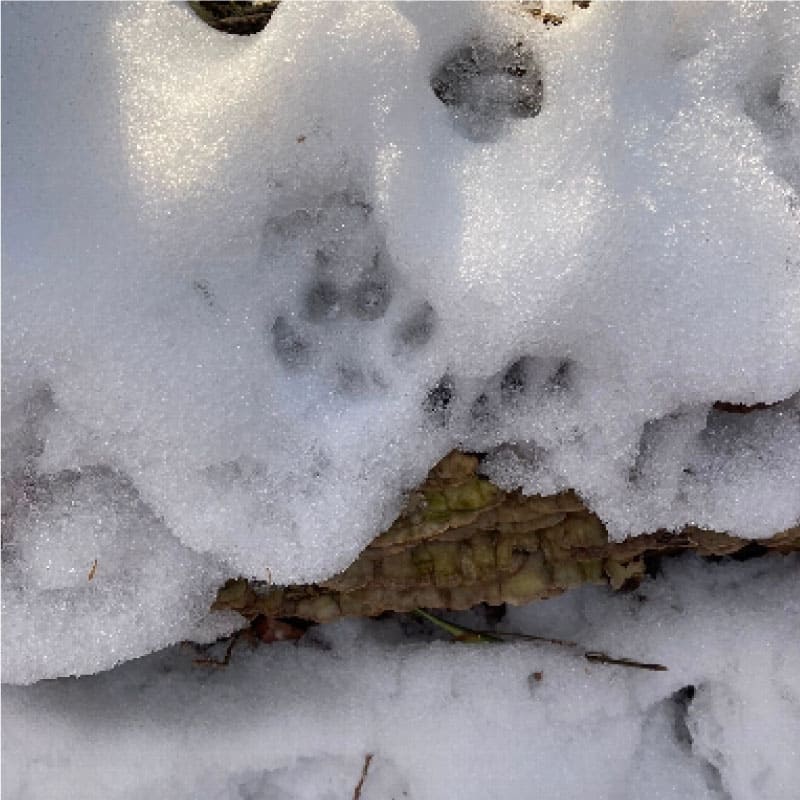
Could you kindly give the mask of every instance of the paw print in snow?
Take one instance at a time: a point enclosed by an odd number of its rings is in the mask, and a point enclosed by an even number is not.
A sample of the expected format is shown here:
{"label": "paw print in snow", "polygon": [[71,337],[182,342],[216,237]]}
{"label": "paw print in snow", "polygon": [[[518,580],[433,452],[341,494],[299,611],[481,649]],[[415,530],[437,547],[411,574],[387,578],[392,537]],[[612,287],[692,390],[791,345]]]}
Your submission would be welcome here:
{"label": "paw print in snow", "polygon": [[533,53],[520,42],[500,47],[477,39],[463,45],[447,56],[432,78],[431,86],[438,99],[449,107],[457,128],[471,141],[487,142],[497,140],[505,129],[508,119],[533,118],[541,112],[543,103],[543,84],[540,67]]}
{"label": "paw print in snow", "polygon": [[406,356],[425,346],[434,334],[436,319],[434,308],[405,286],[390,259],[369,205],[349,195],[329,195],[317,210],[302,209],[268,223],[266,252],[281,252],[288,254],[271,275],[287,289],[279,294],[289,299],[277,315],[266,321],[267,339],[281,366],[296,373],[308,372],[334,383],[336,390],[350,395],[383,390],[387,387],[386,366],[393,358]]}

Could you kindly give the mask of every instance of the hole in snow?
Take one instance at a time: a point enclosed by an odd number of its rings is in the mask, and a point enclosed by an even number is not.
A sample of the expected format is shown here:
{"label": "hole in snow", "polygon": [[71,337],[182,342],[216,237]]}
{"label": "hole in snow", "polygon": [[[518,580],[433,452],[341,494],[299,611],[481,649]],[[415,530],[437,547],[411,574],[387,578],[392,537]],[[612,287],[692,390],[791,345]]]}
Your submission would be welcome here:
{"label": "hole in snow", "polygon": [[570,384],[573,361],[529,356],[523,356],[508,367],[501,379],[500,386],[501,398],[504,403],[512,403],[525,394],[540,392],[555,392],[567,390]]}
{"label": "hole in snow", "polygon": [[415,310],[402,322],[398,326],[396,330],[396,337],[401,345],[414,349],[423,347],[431,338],[436,326],[436,314],[433,308],[429,303],[425,302]]}
{"label": "hole in snow", "polygon": [[384,315],[391,301],[392,295],[389,276],[380,263],[380,258],[376,255],[373,266],[352,289],[350,296],[350,307],[353,314],[356,318],[366,321],[377,320]]}
{"label": "hole in snow", "polygon": [[345,362],[338,366],[338,387],[340,391],[349,394],[356,394],[360,393],[365,389],[366,383],[366,377],[364,372],[358,364],[351,362]]}
{"label": "hole in snow", "polygon": [[676,742],[683,752],[690,757],[700,771],[706,787],[713,796],[724,798],[730,797],[724,790],[720,771],[714,764],[697,751],[690,721],[691,709],[698,691],[696,687],[690,684],[675,692],[670,698],[672,710],[673,735]]}
{"label": "hole in snow", "polygon": [[309,356],[309,345],[307,341],[299,332],[284,316],[280,316],[275,319],[271,329],[272,345],[278,359],[285,367],[294,368],[306,364]]}
{"label": "hole in snow", "polygon": [[526,383],[526,358],[522,358],[514,362],[507,370],[504,374],[501,380],[501,396],[504,402],[510,402],[524,391]]}
{"label": "hole in snow", "polygon": [[744,111],[756,123],[763,133],[769,136],[782,135],[792,123],[791,106],[781,100],[781,89],[783,81],[783,76],[778,74],[765,74],[743,90]]}
{"label": "hole in snow", "polygon": [[700,436],[702,444],[712,452],[731,455],[736,453],[757,452],[766,453],[770,438],[785,424],[785,430],[797,431],[800,426],[800,391],[777,403],[760,403],[748,406],[729,403],[716,403],[708,413],[705,427]]}
{"label": "hole in snow", "polygon": [[692,742],[692,737],[687,724],[687,718],[689,707],[695,696],[696,690],[695,685],[687,685],[674,693],[671,697],[674,709],[674,723],[673,728],[676,741],[685,748],[690,749]]}
{"label": "hole in snow", "polygon": [[553,392],[567,391],[573,378],[574,368],[574,362],[567,359],[562,361],[557,368],[552,374],[548,380],[546,390]]}
{"label": "hole in snow", "polygon": [[314,322],[319,322],[336,319],[339,315],[341,310],[340,297],[338,288],[332,281],[320,280],[315,282],[308,288],[305,298],[305,308],[307,316]]}
{"label": "hole in snow", "polygon": [[744,113],[751,119],[765,139],[769,147],[768,166],[789,185],[790,190],[787,194],[787,202],[790,210],[794,210],[800,190],[800,163],[795,133],[800,122],[797,112],[797,106],[787,101],[785,96],[786,90],[784,84],[786,77],[773,65],[766,64],[740,89]]}
{"label": "hole in snow", "polygon": [[446,425],[449,419],[451,406],[455,395],[455,388],[452,380],[449,375],[444,375],[438,384],[429,391],[424,403],[424,410],[434,422],[442,426]]}
{"label": "hole in snow", "polygon": [[491,401],[486,393],[481,393],[474,401],[470,410],[470,417],[476,424],[481,425],[488,424],[494,416]]}

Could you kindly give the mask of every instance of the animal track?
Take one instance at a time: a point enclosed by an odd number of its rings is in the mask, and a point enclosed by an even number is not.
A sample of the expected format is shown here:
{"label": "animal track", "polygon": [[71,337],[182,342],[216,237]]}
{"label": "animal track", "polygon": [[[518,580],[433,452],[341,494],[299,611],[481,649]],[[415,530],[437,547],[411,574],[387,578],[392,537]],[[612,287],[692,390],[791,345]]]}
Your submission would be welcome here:
{"label": "animal track", "polygon": [[673,728],[673,734],[676,742],[686,756],[694,761],[697,767],[702,773],[707,788],[721,799],[730,797],[724,789],[719,769],[709,761],[701,756],[694,748],[694,739],[689,723],[690,710],[698,690],[694,685],[687,685],[673,694],[668,701],[671,705]]}
{"label": "animal track", "polygon": [[473,422],[478,425],[486,425],[493,419],[493,411],[490,399],[486,393],[481,393],[473,402],[470,411],[470,416]]}
{"label": "animal track", "polygon": [[436,329],[436,314],[432,306],[405,287],[387,253],[384,242],[369,204],[350,195],[334,194],[325,198],[318,209],[297,209],[280,218],[269,220],[264,229],[264,252],[267,262],[275,264],[276,274],[271,277],[278,289],[275,294],[290,299],[265,321],[265,337],[278,362],[286,369],[299,374],[309,372],[326,381],[334,393],[353,395],[385,390],[389,384],[383,373],[385,363],[398,356],[407,357],[430,341]]}
{"label": "animal track", "polygon": [[524,391],[526,382],[526,367],[524,359],[520,359],[512,364],[503,375],[500,386],[501,396],[504,402],[509,402]]}
{"label": "animal track", "polygon": [[760,70],[740,90],[744,114],[750,118],[769,145],[768,164],[775,173],[787,183],[791,190],[787,198],[790,209],[795,208],[800,196],[800,159],[793,134],[798,124],[798,107],[784,100],[784,81],[788,78],[775,63],[760,64]]}
{"label": "animal track", "polygon": [[42,384],[35,388],[17,404],[3,402],[2,413],[2,540],[0,547],[0,556],[4,565],[11,561],[17,545],[15,541],[15,527],[20,518],[26,515],[37,492],[37,460],[44,450],[47,420],[57,407],[50,385]]}
{"label": "animal track", "polygon": [[500,383],[500,391],[501,399],[504,404],[516,403],[524,395],[529,397],[567,390],[571,382],[571,373],[574,365],[569,359],[563,360],[530,356],[524,356],[511,364],[503,374]]}
{"label": "animal track", "polygon": [[432,421],[443,427],[446,426],[450,418],[451,408],[455,395],[455,387],[451,376],[446,374],[441,379],[427,394],[424,404],[424,409]]}
{"label": "animal track", "polygon": [[506,119],[534,118],[542,111],[544,93],[540,67],[532,51],[519,42],[500,47],[479,39],[474,39],[448,55],[431,79],[431,87],[438,99],[450,108],[455,124],[468,139],[478,142],[495,141],[502,134]]}
{"label": "animal track", "polygon": [[325,280],[317,280],[307,290],[304,304],[308,318],[312,321],[317,323],[338,318],[341,312],[341,296],[338,288],[333,281]]}
{"label": "animal track", "polygon": [[361,279],[351,291],[349,303],[353,316],[361,320],[370,321],[379,319],[384,316],[392,298],[389,274],[386,270],[382,269],[380,255],[376,254],[373,267],[364,274]]}
{"label": "animal track", "polygon": [[[312,376],[315,382],[322,381],[331,397],[357,398],[394,391],[407,374],[415,374],[415,360],[424,357],[422,350],[436,337],[440,319],[434,306],[405,283],[402,275],[392,263],[370,205],[350,195],[336,194],[325,197],[318,208],[295,209],[279,219],[269,220],[265,227],[264,253],[268,263],[273,252],[275,296],[285,298],[265,321],[264,335],[279,365],[299,377]],[[464,435],[484,436],[497,429],[497,424],[514,416],[517,410],[528,410],[571,388],[574,364],[566,358],[526,355],[515,360],[504,371],[484,379],[475,376],[460,382],[456,373],[444,372],[436,384],[428,386],[419,406],[431,425],[464,429]],[[504,64],[519,79],[528,74],[523,56],[515,50]]]}
{"label": "animal track", "polygon": [[274,321],[271,328],[271,336],[273,348],[280,362],[289,368],[299,367],[307,364],[309,360],[309,343],[284,316],[278,316]]}
{"label": "animal track", "polygon": [[152,509],[143,502],[129,477],[102,463],[50,474],[32,474],[24,506],[18,508],[11,524],[21,532],[14,546],[12,570],[21,569],[18,579],[39,590],[83,587],[87,581],[86,575],[93,560],[100,553],[104,577],[124,571],[140,541],[138,533],[150,524],[155,529],[161,525]]}
{"label": "animal track", "polygon": [[415,349],[423,347],[431,338],[436,327],[437,321],[436,313],[431,305],[425,302],[413,311],[397,326],[395,334],[397,341],[404,347]]}
{"label": "animal track", "polygon": [[211,289],[209,283],[206,279],[197,279],[192,282],[192,288],[196,293],[209,308],[214,308],[216,303],[213,291]]}

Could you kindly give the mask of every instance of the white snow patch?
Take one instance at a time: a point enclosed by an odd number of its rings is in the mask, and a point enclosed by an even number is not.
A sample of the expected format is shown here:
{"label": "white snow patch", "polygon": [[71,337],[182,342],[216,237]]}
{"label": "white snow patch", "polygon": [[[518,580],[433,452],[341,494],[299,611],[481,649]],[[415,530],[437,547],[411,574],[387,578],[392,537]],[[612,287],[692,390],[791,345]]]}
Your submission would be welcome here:
{"label": "white snow patch", "polygon": [[[403,495],[453,446],[490,452],[489,477],[532,493],[573,486],[606,521],[614,537],[693,523],[751,537],[765,537],[800,520],[800,5],[591,4],[550,29],[506,4],[283,3],[263,33],[239,39],[210,30],[184,6],[100,4],[84,15],[68,4],[11,4],[3,7],[3,262],[4,680],[14,682],[99,670],[190,635],[222,576],[240,574],[286,583],[320,580],[345,567],[399,510]],[[718,401],[780,403],[742,421],[710,408]]]}
{"label": "white snow patch", "polygon": [[132,662],[102,675],[42,682],[32,687],[3,688],[3,795],[12,798],[124,798],[159,797],[225,800],[352,797],[367,754],[373,754],[361,798],[445,798],[631,798],[734,800],[792,800],[800,783],[800,676],[798,557],[771,557],[740,564],[709,565],[686,557],[630,596],[591,587],[508,613],[502,628],[576,640],[585,648],[666,665],[664,673],[587,662],[578,652],[548,644],[470,645],[424,641],[418,625],[354,620],[315,629],[299,642],[236,649],[228,668],[214,671],[192,666],[192,652],[178,648]]}

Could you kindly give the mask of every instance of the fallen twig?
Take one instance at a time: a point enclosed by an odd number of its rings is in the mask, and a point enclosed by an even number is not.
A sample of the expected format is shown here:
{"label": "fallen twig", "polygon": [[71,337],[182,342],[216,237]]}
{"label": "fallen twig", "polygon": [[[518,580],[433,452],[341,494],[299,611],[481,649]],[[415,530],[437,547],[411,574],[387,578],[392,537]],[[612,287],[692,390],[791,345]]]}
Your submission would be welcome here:
{"label": "fallen twig", "polygon": [[228,642],[224,656],[221,660],[211,657],[205,657],[194,659],[193,664],[201,666],[223,668],[227,667],[230,662],[234,647],[240,638],[245,635],[247,629],[243,629],[231,635]]}
{"label": "fallen twig", "polygon": [[584,657],[591,662],[636,668],[652,671],[667,671],[667,667],[663,665],[655,663],[640,662],[625,658],[613,658],[601,652],[585,652]]}
{"label": "fallen twig", "polygon": [[373,753],[367,753],[364,762],[359,780],[353,792],[353,800],[360,800],[362,789],[373,757]]}
{"label": "fallen twig", "polygon": [[[260,644],[269,644],[282,641],[297,640],[304,635],[306,629],[284,621],[263,615],[258,615],[251,620],[247,626],[233,633],[227,640],[227,645],[224,657],[221,660],[209,657],[195,659],[194,663],[201,666],[222,667],[227,667],[230,662],[233,650],[239,640],[244,639],[254,646]],[[217,644],[224,639],[214,643]],[[208,646],[204,651],[208,651]]]}

